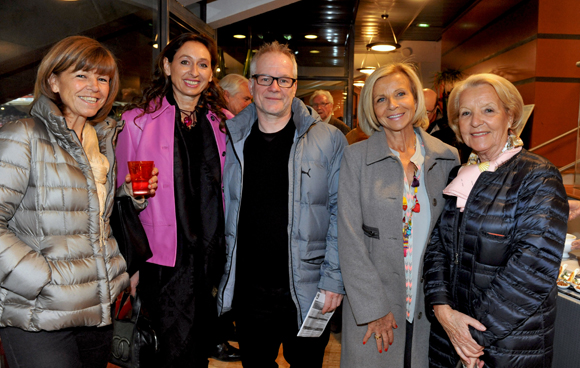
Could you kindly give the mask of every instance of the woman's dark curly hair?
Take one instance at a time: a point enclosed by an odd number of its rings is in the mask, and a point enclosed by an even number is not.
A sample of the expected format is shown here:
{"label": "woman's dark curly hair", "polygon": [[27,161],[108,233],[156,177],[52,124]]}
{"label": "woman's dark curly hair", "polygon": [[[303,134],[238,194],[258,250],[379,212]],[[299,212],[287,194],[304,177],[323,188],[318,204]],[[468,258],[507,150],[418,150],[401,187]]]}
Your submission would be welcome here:
{"label": "woman's dark curly hair", "polygon": [[[173,39],[161,52],[157,57],[151,83],[144,89],[142,98],[137,103],[126,105],[125,111],[131,110],[137,108],[142,110],[138,117],[155,112],[161,107],[163,97],[172,92],[172,86],[171,77],[167,75],[164,70],[164,59],[167,58],[169,62],[172,62],[175,55],[180,48],[186,43],[191,41],[203,44],[209,52],[211,57],[211,67],[214,74],[218,61],[218,57],[217,46],[214,40],[205,35],[189,33],[184,33]],[[197,108],[201,108],[205,106],[220,118],[220,129],[225,132],[225,122],[227,119],[222,110],[227,106],[221,89],[217,83],[212,79],[199,98]]]}

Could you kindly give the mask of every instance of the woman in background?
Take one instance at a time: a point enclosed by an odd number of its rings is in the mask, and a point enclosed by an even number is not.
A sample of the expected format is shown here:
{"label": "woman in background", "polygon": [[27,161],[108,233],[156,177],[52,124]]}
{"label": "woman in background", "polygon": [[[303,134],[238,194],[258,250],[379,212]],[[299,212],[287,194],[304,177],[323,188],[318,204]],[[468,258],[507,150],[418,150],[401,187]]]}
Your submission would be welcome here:
{"label": "woman in background", "polygon": [[446,184],[449,171],[459,163],[457,150],[432,137],[422,129],[428,124],[421,83],[413,68],[409,64],[398,63],[378,68],[367,80],[362,90],[359,108],[359,126],[370,138],[346,148],[341,166],[338,201],[338,243],[341,268],[346,290],[343,317],[341,368],[406,367],[427,368],[427,355],[429,323],[425,317],[422,285],[420,281],[425,245],[444,205],[442,191]]}
{"label": "woman in background", "polygon": [[153,160],[159,170],[160,189],[155,197],[149,198],[147,208],[141,212],[140,217],[149,240],[153,256],[133,278],[140,278],[138,289],[145,309],[149,312],[159,337],[160,348],[155,367],[207,367],[213,329],[217,316],[214,294],[222,274],[225,261],[224,222],[222,191],[222,173],[225,156],[225,121],[229,114],[219,88],[212,78],[218,59],[216,43],[206,36],[187,33],[174,38],[162,51],[157,59],[151,84],[145,89],[141,101],[123,115],[122,119],[126,121],[125,129],[119,136],[117,155],[119,163],[119,186],[127,174],[127,160]]}

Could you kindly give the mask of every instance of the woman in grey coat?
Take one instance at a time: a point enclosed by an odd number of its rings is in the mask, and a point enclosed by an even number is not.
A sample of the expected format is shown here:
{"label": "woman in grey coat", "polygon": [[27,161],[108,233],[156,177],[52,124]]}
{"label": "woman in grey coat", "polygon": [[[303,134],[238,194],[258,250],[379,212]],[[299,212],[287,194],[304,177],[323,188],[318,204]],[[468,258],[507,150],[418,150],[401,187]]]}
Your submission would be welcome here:
{"label": "woman in grey coat", "polygon": [[[7,123],[0,130],[0,334],[10,367],[62,367],[67,368],[106,367],[112,339],[111,307],[120,292],[129,285],[125,262],[111,233],[109,222],[115,191],[115,162],[114,143],[120,127],[116,121],[107,118],[118,90],[119,80],[116,62],[111,53],[98,42],[87,37],[73,36],[58,42],[43,59],[39,68],[30,118]],[[150,182],[151,194],[157,186],[155,176]]]}
{"label": "woman in grey coat", "polygon": [[428,366],[428,347],[429,323],[425,317],[421,280],[423,255],[428,237],[444,205],[442,193],[450,170],[459,163],[457,150],[430,136],[422,129],[427,123],[422,86],[413,68],[407,64],[398,63],[378,68],[367,80],[361,94],[358,117],[361,129],[370,136],[368,140],[346,147],[343,158],[339,183],[338,206],[338,243],[341,268],[346,291],[343,314],[341,367],[367,367],[420,368]]}

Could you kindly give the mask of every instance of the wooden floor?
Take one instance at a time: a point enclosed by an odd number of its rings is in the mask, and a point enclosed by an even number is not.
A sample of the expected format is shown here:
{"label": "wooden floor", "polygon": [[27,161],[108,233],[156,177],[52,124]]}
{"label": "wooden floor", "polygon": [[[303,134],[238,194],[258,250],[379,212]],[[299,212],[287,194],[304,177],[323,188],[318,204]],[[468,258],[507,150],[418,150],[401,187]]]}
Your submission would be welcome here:
{"label": "wooden floor", "polygon": [[[340,364],[340,355],[341,351],[340,338],[340,334],[331,334],[328,344],[325,351],[325,355],[322,368],[339,368]],[[209,368],[242,368],[241,362],[237,362],[227,363],[212,359],[210,359]],[[282,348],[281,347],[276,361],[281,368],[287,368],[291,366],[283,359]],[[232,346],[238,347],[237,342],[230,342]]]}

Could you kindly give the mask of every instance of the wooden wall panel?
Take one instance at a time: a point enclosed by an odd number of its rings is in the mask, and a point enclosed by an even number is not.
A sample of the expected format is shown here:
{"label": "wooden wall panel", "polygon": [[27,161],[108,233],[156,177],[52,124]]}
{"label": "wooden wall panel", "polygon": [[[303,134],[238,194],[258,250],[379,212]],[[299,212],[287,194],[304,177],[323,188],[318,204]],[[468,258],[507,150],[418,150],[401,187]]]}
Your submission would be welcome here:
{"label": "wooden wall panel", "polygon": [[442,53],[443,55],[453,48],[460,44],[497,18],[498,14],[502,14],[522,0],[482,0],[477,3],[471,8],[461,17],[446,30],[442,37]]}
{"label": "wooden wall panel", "polygon": [[562,167],[574,161],[575,160],[576,134],[571,134],[563,138],[539,149],[533,152],[544,157],[554,164],[557,167]]}
{"label": "wooden wall panel", "polygon": [[462,71],[466,76],[479,73],[491,73],[499,75],[513,82],[519,81],[532,78],[536,75],[536,40],[535,40],[485,61]]}
{"label": "wooden wall panel", "polygon": [[545,76],[565,78],[580,78],[580,68],[575,65],[577,61],[580,61],[580,39],[538,39],[536,75],[544,77]]}
{"label": "wooden wall panel", "polygon": [[[457,47],[442,55],[442,67],[462,70],[470,67],[488,58],[517,46],[524,42],[529,41],[537,35],[537,21],[536,23],[538,9],[537,4],[537,0],[528,0],[521,3],[507,12]],[[445,32],[443,36],[447,37],[449,32]]]}
{"label": "wooden wall panel", "polygon": [[539,13],[538,32],[541,33],[564,34],[572,34],[576,35],[580,34],[580,23],[579,19],[580,13],[580,0],[539,0]]}
{"label": "wooden wall panel", "polygon": [[534,104],[535,102],[535,90],[536,84],[535,82],[531,82],[529,83],[522,84],[520,85],[516,85],[516,87],[520,93],[524,102],[524,104]]}
{"label": "wooden wall panel", "polygon": [[[580,96],[580,84],[572,83],[536,82],[536,104],[534,112],[534,123],[531,140],[532,147],[540,144],[572,129],[577,127]],[[568,164],[574,158],[569,158]]]}

